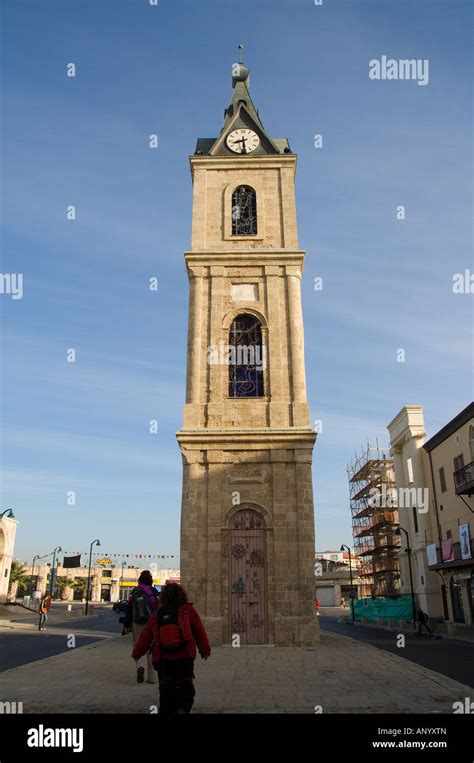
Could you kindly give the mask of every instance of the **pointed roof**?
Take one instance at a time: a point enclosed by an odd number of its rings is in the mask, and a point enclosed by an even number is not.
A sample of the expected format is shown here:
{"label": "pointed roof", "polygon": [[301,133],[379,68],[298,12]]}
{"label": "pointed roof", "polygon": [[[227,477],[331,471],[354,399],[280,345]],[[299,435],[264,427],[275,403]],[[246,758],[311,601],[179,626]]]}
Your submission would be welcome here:
{"label": "pointed roof", "polygon": [[[231,155],[235,157],[235,153],[231,152],[226,145],[225,140],[226,136],[233,130],[240,127],[246,127],[255,131],[260,136],[260,144],[258,148],[252,155],[292,153],[287,139],[272,139],[264,129],[258,110],[254,105],[249,90],[249,69],[241,62],[232,66],[232,82],[233,92],[231,102],[224,112],[224,123],[218,138],[198,138],[195,153],[203,155]],[[248,157],[249,153],[243,155]]]}

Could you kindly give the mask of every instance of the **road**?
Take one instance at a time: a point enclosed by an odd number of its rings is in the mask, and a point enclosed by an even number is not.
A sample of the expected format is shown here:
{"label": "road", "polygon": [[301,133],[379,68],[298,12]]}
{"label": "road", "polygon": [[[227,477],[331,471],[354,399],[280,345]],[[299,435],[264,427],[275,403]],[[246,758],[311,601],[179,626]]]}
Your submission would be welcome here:
{"label": "road", "polygon": [[474,687],[474,644],[469,642],[456,639],[444,638],[437,640],[432,640],[425,636],[418,637],[410,634],[406,634],[405,647],[397,647],[397,630],[390,631],[371,626],[345,624],[338,622],[342,615],[342,611],[335,611],[321,610],[320,625],[324,630],[345,635],[391,653],[468,685]]}
{"label": "road", "polygon": [[[104,638],[104,634],[119,635],[121,628],[118,622],[119,615],[113,612],[110,607],[95,607],[97,616],[89,619],[63,619],[61,615],[50,618],[50,622],[45,631],[39,632],[36,628],[31,630],[31,624],[37,622],[37,615],[21,620],[27,624],[27,628],[18,627],[13,630],[0,628],[0,672],[64,652],[71,649],[68,645],[68,634],[75,634],[75,648],[81,647]],[[97,630],[97,637],[90,634]],[[81,635],[80,631],[87,631],[86,635]]]}

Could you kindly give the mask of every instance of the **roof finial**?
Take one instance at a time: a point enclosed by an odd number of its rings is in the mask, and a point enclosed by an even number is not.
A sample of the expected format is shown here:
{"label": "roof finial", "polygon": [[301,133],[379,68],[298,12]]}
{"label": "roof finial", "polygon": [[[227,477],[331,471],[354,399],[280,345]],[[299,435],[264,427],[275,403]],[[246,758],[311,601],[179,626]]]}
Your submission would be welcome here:
{"label": "roof finial", "polygon": [[238,48],[240,52],[240,56],[239,63],[242,64],[243,64],[243,44],[239,44],[238,47]]}

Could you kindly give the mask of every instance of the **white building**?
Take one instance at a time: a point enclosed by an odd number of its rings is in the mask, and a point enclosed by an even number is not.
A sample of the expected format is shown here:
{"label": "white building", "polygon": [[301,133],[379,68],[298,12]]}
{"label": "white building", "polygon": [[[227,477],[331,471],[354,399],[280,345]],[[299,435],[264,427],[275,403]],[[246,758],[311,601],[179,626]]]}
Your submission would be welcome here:
{"label": "white building", "polygon": [[0,516],[0,602],[4,602],[7,597],[10,577],[11,565],[13,557],[16,532],[18,523],[15,519],[4,516]]}

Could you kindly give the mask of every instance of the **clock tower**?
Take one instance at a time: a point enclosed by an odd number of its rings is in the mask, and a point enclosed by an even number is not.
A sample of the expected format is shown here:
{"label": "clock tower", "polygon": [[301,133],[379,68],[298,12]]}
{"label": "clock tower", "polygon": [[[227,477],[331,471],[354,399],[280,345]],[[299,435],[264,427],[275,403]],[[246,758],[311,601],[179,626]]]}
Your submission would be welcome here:
{"label": "clock tower", "polygon": [[314,521],[311,465],[315,434],[311,428],[306,393],[301,287],[304,255],[298,244],[294,188],[296,158],[287,140],[269,137],[249,94],[249,69],[241,63],[232,67],[232,96],[219,137],[198,139],[195,152],[190,158],[193,187],[192,244],[185,257],[190,286],[187,379],[183,427],[177,436],[183,459],[183,480],[181,530],[181,580],[204,620],[212,643],[296,645],[309,645],[317,642],[319,634],[314,608]]}

